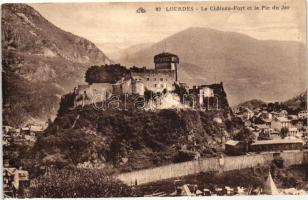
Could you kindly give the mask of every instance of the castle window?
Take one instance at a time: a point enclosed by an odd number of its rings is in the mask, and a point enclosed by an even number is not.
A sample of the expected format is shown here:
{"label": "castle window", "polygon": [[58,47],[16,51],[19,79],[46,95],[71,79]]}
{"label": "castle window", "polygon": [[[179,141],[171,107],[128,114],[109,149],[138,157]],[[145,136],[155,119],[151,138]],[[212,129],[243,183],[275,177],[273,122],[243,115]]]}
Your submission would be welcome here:
{"label": "castle window", "polygon": [[156,81],[156,78],[152,79],[155,81]]}
{"label": "castle window", "polygon": [[163,78],[160,78],[160,81],[163,81]]}
{"label": "castle window", "polygon": [[149,79],[151,78],[147,78],[147,81],[151,80]]}
{"label": "castle window", "polygon": [[165,85],[161,84],[161,88],[165,87],[163,86]]}
{"label": "castle window", "polygon": [[154,84],[154,87],[157,87],[157,84]]}

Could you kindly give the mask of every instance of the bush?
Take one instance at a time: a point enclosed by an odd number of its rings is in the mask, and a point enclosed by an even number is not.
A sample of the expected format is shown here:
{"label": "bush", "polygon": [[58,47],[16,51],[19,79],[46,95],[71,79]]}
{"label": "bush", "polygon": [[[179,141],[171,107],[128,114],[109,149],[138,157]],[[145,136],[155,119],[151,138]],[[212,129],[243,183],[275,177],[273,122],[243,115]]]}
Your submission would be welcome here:
{"label": "bush", "polygon": [[[193,110],[176,110],[170,109],[153,111],[131,110],[124,111],[108,110],[101,112],[97,111],[90,106],[86,106],[81,110],[72,110],[59,114],[55,120],[42,135],[38,139],[35,146],[36,154],[42,160],[52,161],[55,166],[62,166],[62,161],[66,161],[70,164],[74,165],[93,160],[98,160],[111,164],[120,171],[130,169],[138,169],[171,163],[179,152],[174,150],[176,146],[180,146],[184,144],[188,146],[195,145],[195,151],[200,153],[203,156],[215,156],[216,152],[220,151],[219,143],[223,134],[227,131],[226,119],[221,111],[204,112]],[[230,121],[228,129],[235,129],[240,128],[241,124],[231,127],[232,121]],[[71,127],[75,120],[77,115],[79,116],[74,128]],[[217,123],[213,119],[218,118],[222,119],[222,123]],[[122,162],[122,158],[128,158],[128,162]],[[193,141],[188,141],[188,137],[193,138]],[[140,155],[135,154],[140,151]],[[63,155],[56,155],[59,153]]]}
{"label": "bush", "polygon": [[184,151],[182,150],[178,152],[178,154],[175,158],[175,162],[184,162],[193,160],[195,156],[195,153],[192,151]]}
{"label": "bush", "polygon": [[81,198],[114,197],[137,196],[131,188],[125,185],[121,182],[116,180],[115,179],[99,170],[94,170],[78,169],[75,168],[71,169],[67,169],[57,170],[53,169],[49,172],[44,175],[38,177],[32,181],[30,189],[30,196],[38,198]]}

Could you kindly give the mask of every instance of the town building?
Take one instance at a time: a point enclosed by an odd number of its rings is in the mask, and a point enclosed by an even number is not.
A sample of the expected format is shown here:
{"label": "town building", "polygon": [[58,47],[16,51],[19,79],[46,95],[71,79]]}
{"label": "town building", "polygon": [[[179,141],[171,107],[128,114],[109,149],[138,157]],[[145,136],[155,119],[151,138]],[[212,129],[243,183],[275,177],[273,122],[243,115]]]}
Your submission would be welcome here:
{"label": "town building", "polygon": [[307,110],[303,110],[298,113],[298,117],[299,119],[303,119],[307,118]]}
{"label": "town building", "polygon": [[288,116],[288,112],[286,110],[282,110],[278,113],[278,117],[283,117],[287,118]]}
{"label": "town building", "polygon": [[252,152],[273,151],[293,150],[299,150],[303,149],[303,141],[300,139],[293,139],[289,138],[291,139],[281,139],[263,140],[259,140],[255,142],[250,145],[249,150]]}
{"label": "town building", "polygon": [[3,133],[2,131],[3,135],[4,135],[8,134],[11,129],[13,129],[13,127],[9,126],[5,126],[5,124],[2,128]]}
{"label": "town building", "polygon": [[225,150],[226,154],[231,155],[239,155],[247,153],[245,151],[245,144],[243,142],[235,140],[228,140],[225,144]]}
{"label": "town building", "polygon": [[272,117],[272,118],[276,118],[279,117],[279,112],[272,111],[271,113]]}
{"label": "town building", "polygon": [[40,125],[30,125],[28,126],[31,133],[38,134],[43,132],[44,131],[44,127]]}
{"label": "town building", "polygon": [[291,120],[288,119],[284,117],[278,117],[274,118],[271,122],[271,128],[277,131],[281,131],[282,128],[289,128],[291,124]]}
{"label": "town building", "polygon": [[[266,119],[270,119],[271,120],[273,118],[273,114],[266,111],[262,111],[264,112],[260,112],[262,113],[261,116],[262,118]],[[279,117],[277,116],[279,115],[275,116],[274,117]]]}
{"label": "town building", "polygon": [[270,127],[265,124],[258,124],[260,125],[255,125],[256,129],[259,131],[258,134],[258,140],[264,140],[271,139],[271,135],[273,132],[273,131]]}
{"label": "town building", "polygon": [[273,119],[271,118],[263,118],[261,119],[263,123],[267,126],[271,126]]}
{"label": "town building", "polygon": [[29,127],[23,127],[20,129],[20,133],[24,135],[30,135],[31,132]]}
{"label": "town building", "polygon": [[303,129],[304,125],[304,124],[303,120],[292,120],[292,125],[298,128],[299,129]]}
{"label": "town building", "polygon": [[298,129],[295,127],[290,127],[288,130],[288,136],[296,137],[298,134]]}
{"label": "town building", "polygon": [[243,117],[247,120],[251,119],[254,115],[254,112],[248,108],[245,108],[245,112],[243,113]]}
{"label": "town building", "polygon": [[4,194],[8,197],[18,197],[18,195],[24,192],[30,185],[29,172],[25,170],[19,169],[12,167],[9,166],[8,162],[4,161],[3,174],[3,190]]}
{"label": "town building", "polygon": [[288,119],[295,120],[299,119],[298,118],[298,116],[296,115],[288,115]]}

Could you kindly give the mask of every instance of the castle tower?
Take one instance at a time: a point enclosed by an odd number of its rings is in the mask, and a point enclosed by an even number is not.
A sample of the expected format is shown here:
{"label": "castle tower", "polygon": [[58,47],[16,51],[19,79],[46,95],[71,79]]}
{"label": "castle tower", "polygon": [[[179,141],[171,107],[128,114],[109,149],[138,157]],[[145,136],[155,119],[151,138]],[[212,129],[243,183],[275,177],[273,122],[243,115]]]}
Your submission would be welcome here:
{"label": "castle tower", "polygon": [[159,70],[168,71],[175,71],[175,80],[178,81],[177,67],[178,67],[179,62],[179,58],[177,55],[166,52],[164,52],[154,56],[155,69],[161,71]]}

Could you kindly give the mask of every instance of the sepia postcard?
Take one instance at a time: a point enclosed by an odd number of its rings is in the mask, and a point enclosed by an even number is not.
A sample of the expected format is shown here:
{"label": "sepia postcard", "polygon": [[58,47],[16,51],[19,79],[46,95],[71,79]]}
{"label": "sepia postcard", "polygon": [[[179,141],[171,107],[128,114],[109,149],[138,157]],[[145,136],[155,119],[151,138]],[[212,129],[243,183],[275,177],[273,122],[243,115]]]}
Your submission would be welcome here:
{"label": "sepia postcard", "polygon": [[306,4],[304,0],[245,0],[239,1],[161,2],[6,3],[1,5],[2,108],[3,198],[69,198],[219,196],[280,195],[308,195],[308,161]]}

